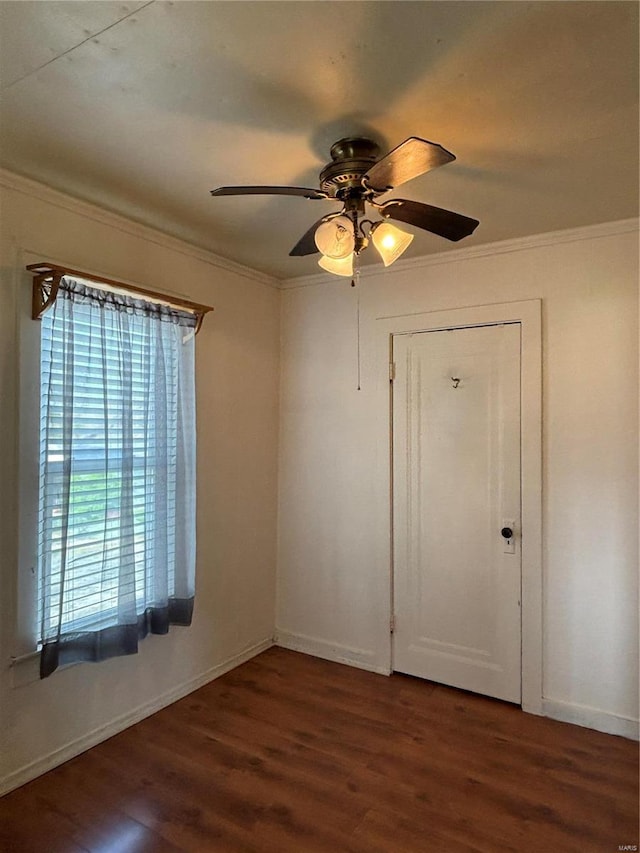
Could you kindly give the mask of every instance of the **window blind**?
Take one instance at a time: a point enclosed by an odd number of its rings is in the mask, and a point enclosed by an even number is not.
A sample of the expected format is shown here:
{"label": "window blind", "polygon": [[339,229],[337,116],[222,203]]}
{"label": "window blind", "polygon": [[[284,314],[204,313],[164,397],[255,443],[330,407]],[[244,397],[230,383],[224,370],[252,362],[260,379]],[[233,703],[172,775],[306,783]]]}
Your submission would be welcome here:
{"label": "window blind", "polygon": [[190,624],[193,603],[195,560],[195,475],[194,314],[93,288],[78,280],[63,277],[58,298],[41,320],[41,415],[38,570],[39,574],[39,619],[42,648],[41,675],[46,676],[62,662],[93,660],[137,651],[137,642],[149,632],[166,633],[171,623]]}

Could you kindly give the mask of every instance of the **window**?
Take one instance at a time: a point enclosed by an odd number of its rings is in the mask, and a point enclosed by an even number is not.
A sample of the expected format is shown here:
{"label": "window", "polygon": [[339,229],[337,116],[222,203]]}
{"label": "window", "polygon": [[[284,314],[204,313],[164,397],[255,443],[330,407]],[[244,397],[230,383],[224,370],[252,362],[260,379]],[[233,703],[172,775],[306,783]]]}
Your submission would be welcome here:
{"label": "window", "polygon": [[98,287],[88,281],[66,275],[60,279],[54,302],[41,318],[39,494],[38,505],[38,615],[42,678],[52,673],[59,664],[136,653],[139,640],[151,633],[167,633],[171,624],[190,625],[194,598],[195,550],[195,447],[194,332],[199,319],[196,313]]}

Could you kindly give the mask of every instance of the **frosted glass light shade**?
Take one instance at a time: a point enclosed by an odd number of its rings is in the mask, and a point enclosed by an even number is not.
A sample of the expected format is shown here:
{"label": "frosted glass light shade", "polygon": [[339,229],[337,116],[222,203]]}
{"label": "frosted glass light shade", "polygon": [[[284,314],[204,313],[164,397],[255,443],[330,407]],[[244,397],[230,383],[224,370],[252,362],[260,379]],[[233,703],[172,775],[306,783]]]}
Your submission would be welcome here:
{"label": "frosted glass light shade", "polygon": [[347,216],[338,216],[320,225],[316,230],[314,238],[317,247],[325,257],[336,259],[344,259],[353,253],[355,246],[355,241],[352,222]]}
{"label": "frosted glass light shade", "polygon": [[348,257],[341,259],[336,259],[324,256],[318,261],[319,266],[331,273],[342,276],[353,276],[353,261],[354,255],[350,254]]}
{"label": "frosted glass light shade", "polygon": [[390,265],[401,256],[413,240],[414,235],[404,231],[386,222],[377,223],[372,229],[371,236],[373,242],[383,261],[385,267]]}

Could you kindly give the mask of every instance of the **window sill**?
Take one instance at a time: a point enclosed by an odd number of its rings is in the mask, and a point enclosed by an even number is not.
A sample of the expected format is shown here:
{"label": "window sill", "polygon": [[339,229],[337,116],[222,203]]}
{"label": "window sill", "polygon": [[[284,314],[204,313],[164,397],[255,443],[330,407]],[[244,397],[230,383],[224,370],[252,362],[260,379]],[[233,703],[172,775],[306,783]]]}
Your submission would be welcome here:
{"label": "window sill", "polygon": [[40,651],[34,651],[10,659],[10,666],[12,674],[12,684],[13,688],[22,687],[40,680]]}
{"label": "window sill", "polygon": [[[20,656],[10,657],[10,667],[12,674],[12,687],[15,688],[23,687],[33,683],[41,681],[40,674],[40,651],[38,650]],[[84,663],[84,661],[78,661],[60,665],[54,672],[60,672],[67,669]]]}

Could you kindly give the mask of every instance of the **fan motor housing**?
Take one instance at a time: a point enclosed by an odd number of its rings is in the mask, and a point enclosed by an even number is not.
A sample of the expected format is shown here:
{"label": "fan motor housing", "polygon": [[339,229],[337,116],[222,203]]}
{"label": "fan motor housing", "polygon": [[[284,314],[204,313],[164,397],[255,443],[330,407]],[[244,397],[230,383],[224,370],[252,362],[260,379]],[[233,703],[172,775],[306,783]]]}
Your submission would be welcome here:
{"label": "fan motor housing", "polygon": [[319,176],[321,190],[334,197],[344,195],[346,191],[362,187],[362,177],[378,159],[379,147],[374,141],[364,137],[347,137],[336,142],[331,148],[332,161],[325,166]]}

